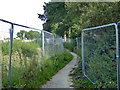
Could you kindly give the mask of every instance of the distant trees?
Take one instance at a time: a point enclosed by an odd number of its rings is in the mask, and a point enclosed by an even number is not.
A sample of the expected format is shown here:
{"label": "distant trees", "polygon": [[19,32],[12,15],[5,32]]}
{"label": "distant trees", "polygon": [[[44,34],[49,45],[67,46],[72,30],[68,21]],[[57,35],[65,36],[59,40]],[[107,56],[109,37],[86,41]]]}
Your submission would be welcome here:
{"label": "distant trees", "polygon": [[18,38],[23,39],[23,36],[28,39],[38,39],[36,38],[40,37],[41,34],[40,33],[36,31],[32,31],[32,30],[28,32],[23,30],[19,30],[21,31],[17,33],[17,37],[20,37]]}
{"label": "distant trees", "polygon": [[27,39],[38,39],[36,38],[40,37],[40,33],[36,31],[32,31],[32,30],[28,32],[27,35]]}
{"label": "distant trees", "polygon": [[23,34],[25,33],[26,35],[26,31],[22,30],[19,30],[21,31],[17,33],[17,37],[20,37],[18,38],[23,39]]}

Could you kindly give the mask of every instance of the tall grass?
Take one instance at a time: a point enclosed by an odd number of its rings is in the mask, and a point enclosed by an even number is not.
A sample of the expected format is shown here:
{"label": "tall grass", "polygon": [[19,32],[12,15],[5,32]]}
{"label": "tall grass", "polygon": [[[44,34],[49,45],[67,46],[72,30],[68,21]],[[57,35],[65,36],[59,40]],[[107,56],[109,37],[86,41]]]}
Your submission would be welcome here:
{"label": "tall grass", "polygon": [[[64,54],[63,52],[60,52],[56,54],[56,58],[52,57],[44,58],[43,60],[41,52],[42,53],[41,47],[38,44],[34,43],[27,43],[20,41],[15,41],[17,40],[13,41],[12,57],[11,72],[11,82],[12,88],[36,88],[40,87],[54,75],[57,71],[63,67],[71,60],[72,60],[73,56],[67,52],[65,50]],[[9,88],[8,78],[8,74],[9,56],[9,42],[4,42],[6,43],[2,43],[2,58],[3,62],[2,67],[2,78],[3,88]],[[48,55],[44,56],[47,57],[47,56]]]}
{"label": "tall grass", "polygon": [[[34,68],[34,63],[37,67],[38,61],[38,56],[40,52],[37,51],[37,48],[40,48],[35,44],[31,43],[27,43],[20,41],[15,41],[17,40],[13,41],[12,57],[11,64],[11,77],[12,87],[23,87],[25,85],[27,78],[28,80],[29,75],[28,73],[32,71],[32,68]],[[8,73],[9,57],[9,42],[4,42],[6,43],[2,43],[2,48],[3,62],[3,66],[2,64],[3,70],[2,69],[3,73],[2,71],[3,76],[2,74],[3,78],[2,76],[3,82],[3,88],[5,87],[9,87],[8,80]]]}

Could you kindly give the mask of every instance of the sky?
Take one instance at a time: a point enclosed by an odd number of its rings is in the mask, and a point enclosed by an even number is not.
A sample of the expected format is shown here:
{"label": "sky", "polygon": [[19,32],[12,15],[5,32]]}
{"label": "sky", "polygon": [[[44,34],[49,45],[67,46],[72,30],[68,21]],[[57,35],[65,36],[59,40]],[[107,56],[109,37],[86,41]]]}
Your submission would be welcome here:
{"label": "sky", "polygon": [[[35,28],[43,30],[41,29],[43,29],[42,25],[44,22],[39,19],[37,13],[41,14],[45,13],[44,12],[43,8],[44,2],[48,2],[51,0],[0,0],[0,19],[2,19],[13,22],[19,24],[24,25]],[[8,38],[9,36],[9,31],[10,25],[2,22],[0,20],[0,40],[4,38]],[[16,27],[15,25],[14,30],[14,37],[16,37],[16,33],[20,31],[20,29],[26,29],[24,28]]]}

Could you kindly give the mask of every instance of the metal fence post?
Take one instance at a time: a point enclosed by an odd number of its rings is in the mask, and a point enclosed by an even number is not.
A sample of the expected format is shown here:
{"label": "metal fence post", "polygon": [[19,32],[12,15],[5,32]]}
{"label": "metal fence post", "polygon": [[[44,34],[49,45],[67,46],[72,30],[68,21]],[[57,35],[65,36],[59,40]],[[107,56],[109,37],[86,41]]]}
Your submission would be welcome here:
{"label": "metal fence post", "polygon": [[78,48],[78,38],[76,38],[77,46],[77,50]]}
{"label": "metal fence post", "polygon": [[84,61],[84,49],[83,36],[83,30],[82,32],[82,72],[85,76],[85,72]]}
{"label": "metal fence post", "polygon": [[43,56],[44,58],[44,51],[45,53],[44,46],[44,31],[42,29],[42,46]]}
{"label": "metal fence post", "polygon": [[118,32],[119,28],[118,26],[120,22],[118,22],[116,26],[115,24],[116,32],[116,50],[117,48],[116,52],[117,62],[117,85],[118,83],[117,87],[118,85],[118,90],[120,89],[120,66],[119,53],[119,32],[118,34],[119,30]]}
{"label": "metal fence post", "polygon": [[54,56],[55,58],[55,54],[54,45],[55,42],[54,37],[54,33],[53,36],[53,50]]}
{"label": "metal fence post", "polygon": [[10,50],[9,63],[9,70],[8,72],[9,84],[11,88],[11,60],[12,52],[12,48],[13,36],[13,24],[11,24],[10,33]]}
{"label": "metal fence post", "polygon": [[54,43],[55,47],[55,60],[56,58],[56,33],[55,36],[55,45]]}
{"label": "metal fence post", "polygon": [[62,39],[62,35],[61,38],[61,49],[63,53],[63,46]]}
{"label": "metal fence post", "polygon": [[64,52],[63,40],[63,37],[62,40],[62,51]]}
{"label": "metal fence post", "polygon": [[62,51],[64,52],[63,40],[63,37],[62,40]]}

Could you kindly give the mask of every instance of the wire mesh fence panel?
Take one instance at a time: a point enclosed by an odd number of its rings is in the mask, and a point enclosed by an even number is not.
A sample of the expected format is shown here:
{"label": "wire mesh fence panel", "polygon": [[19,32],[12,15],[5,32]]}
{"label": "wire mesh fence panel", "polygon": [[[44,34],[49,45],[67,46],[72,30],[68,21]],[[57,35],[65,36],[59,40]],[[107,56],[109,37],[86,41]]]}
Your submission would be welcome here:
{"label": "wire mesh fence panel", "polygon": [[[35,84],[35,77],[40,77],[39,73],[41,72],[46,65],[48,58],[55,55],[55,38],[53,34],[49,32],[37,29],[22,25],[17,24],[4,20],[0,19],[0,82],[1,80],[0,85],[4,88],[12,88],[10,87],[17,88],[26,88],[27,86],[34,87],[33,81]],[[63,46],[62,38],[61,37],[57,35],[56,40],[57,46],[57,51],[64,49]],[[1,71],[2,68],[2,72]],[[2,64],[2,67],[1,66]],[[1,87],[0,88],[1,90]]]}
{"label": "wire mesh fence panel", "polygon": [[64,41],[62,37],[61,38],[61,49],[63,53],[64,51],[63,41]]}
{"label": "wire mesh fence panel", "polygon": [[76,43],[77,53],[81,58],[82,53],[81,55],[81,37],[77,37],[79,38],[76,38]]}
{"label": "wire mesh fence panel", "polygon": [[83,39],[82,45],[83,50],[82,54],[84,55],[82,57],[84,61],[83,62],[83,71],[88,78],[93,83],[104,88],[117,88],[117,67],[116,50],[116,29],[114,24],[111,24],[111,25],[95,28],[87,29],[82,31]]}
{"label": "wire mesh fence panel", "polygon": [[24,27],[19,26],[15,26],[14,24],[13,42],[12,46],[12,50],[11,67],[11,86],[15,88],[23,88],[30,84],[30,83],[34,78],[34,77],[38,76],[37,74],[38,68],[40,71],[41,66],[42,56],[41,37],[40,39],[41,35],[41,32],[39,31],[37,31],[33,29],[29,29]]}
{"label": "wire mesh fence panel", "polygon": [[52,33],[44,32],[44,52],[45,58],[52,56],[54,56],[54,37]]}
{"label": "wire mesh fence panel", "polygon": [[74,39],[72,38],[67,38],[66,41],[68,43],[73,43],[74,41]]}
{"label": "wire mesh fence panel", "polygon": [[55,53],[57,53],[63,51],[64,47],[63,49],[63,43],[62,39],[59,35],[55,35]]}
{"label": "wire mesh fence panel", "polygon": [[65,42],[64,41],[64,46],[71,51],[74,51],[74,47],[78,48],[77,47],[76,39],[71,38],[67,38]]}

